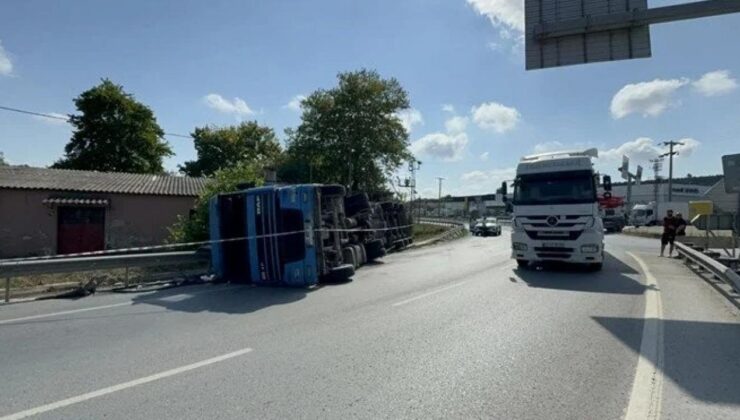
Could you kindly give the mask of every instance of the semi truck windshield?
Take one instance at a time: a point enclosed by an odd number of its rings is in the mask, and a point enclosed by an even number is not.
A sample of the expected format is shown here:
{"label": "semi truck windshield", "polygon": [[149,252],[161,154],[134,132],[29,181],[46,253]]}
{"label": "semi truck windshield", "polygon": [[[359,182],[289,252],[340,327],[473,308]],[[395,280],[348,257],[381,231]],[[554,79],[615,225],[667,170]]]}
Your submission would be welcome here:
{"label": "semi truck windshield", "polygon": [[519,205],[562,204],[591,203],[596,201],[596,189],[591,171],[572,171],[568,172],[524,175],[518,176],[515,182],[513,205]]}

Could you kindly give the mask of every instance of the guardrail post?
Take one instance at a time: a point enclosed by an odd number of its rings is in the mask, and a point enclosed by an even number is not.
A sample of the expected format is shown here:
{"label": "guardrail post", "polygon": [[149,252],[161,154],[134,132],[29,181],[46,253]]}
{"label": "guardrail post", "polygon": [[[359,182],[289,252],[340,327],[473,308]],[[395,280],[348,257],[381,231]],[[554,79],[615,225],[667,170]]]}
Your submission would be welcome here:
{"label": "guardrail post", "polygon": [[125,268],[124,286],[127,288],[129,287],[129,269],[128,264]]}
{"label": "guardrail post", "polygon": [[7,277],[5,283],[5,301],[7,304],[10,300],[10,277]]}

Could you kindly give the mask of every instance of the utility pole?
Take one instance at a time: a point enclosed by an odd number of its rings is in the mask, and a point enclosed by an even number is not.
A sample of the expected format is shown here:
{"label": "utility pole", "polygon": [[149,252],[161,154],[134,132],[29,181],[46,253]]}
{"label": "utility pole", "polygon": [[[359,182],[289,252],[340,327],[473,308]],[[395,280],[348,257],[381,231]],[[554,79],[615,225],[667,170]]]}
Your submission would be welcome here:
{"label": "utility pole", "polygon": [[669,171],[668,194],[668,202],[672,202],[672,192],[673,170],[673,156],[679,154],[679,152],[674,152],[674,146],[678,146],[683,145],[683,143],[674,141],[670,141],[664,142],[662,144],[669,147],[669,152],[659,156],[662,157],[669,156]]}
{"label": "utility pole", "polygon": [[652,159],[649,161],[653,164],[652,168],[654,172],[654,200],[657,204],[659,200],[658,195],[659,197],[660,182],[661,178],[660,177],[660,172],[662,169],[663,157],[658,157],[660,158]]}
{"label": "utility pole", "polygon": [[441,218],[441,197],[442,185],[442,181],[446,179],[447,178],[441,177],[435,177],[438,181],[438,217]]}

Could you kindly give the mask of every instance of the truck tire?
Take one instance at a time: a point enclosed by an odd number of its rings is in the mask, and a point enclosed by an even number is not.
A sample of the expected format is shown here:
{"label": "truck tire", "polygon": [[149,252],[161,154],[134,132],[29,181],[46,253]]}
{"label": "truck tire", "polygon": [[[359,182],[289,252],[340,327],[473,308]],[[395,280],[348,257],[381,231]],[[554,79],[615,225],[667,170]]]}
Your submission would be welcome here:
{"label": "truck tire", "polygon": [[351,277],[354,275],[355,271],[354,267],[349,264],[344,264],[337,267],[331,269],[322,279],[322,283],[343,283],[351,281]]}
{"label": "truck tire", "polygon": [[344,202],[345,206],[345,213],[350,217],[362,212],[371,211],[371,206],[368,197],[366,193],[359,193],[361,194],[356,194],[346,197]]}
{"label": "truck tire", "polygon": [[384,246],[383,241],[379,239],[367,242],[364,246],[368,261],[373,261],[386,255],[386,252]]}
{"label": "truck tire", "polygon": [[345,265],[347,264],[352,266],[353,268],[358,266],[357,265],[357,260],[354,248],[351,246],[347,246],[342,249],[342,258]]}
{"label": "truck tire", "polygon": [[529,265],[529,261],[522,259],[517,259],[517,264],[519,268],[527,268]]}
{"label": "truck tire", "polygon": [[357,267],[364,265],[367,261],[364,248],[363,246],[359,244],[358,244],[353,245],[353,246],[357,261]]}

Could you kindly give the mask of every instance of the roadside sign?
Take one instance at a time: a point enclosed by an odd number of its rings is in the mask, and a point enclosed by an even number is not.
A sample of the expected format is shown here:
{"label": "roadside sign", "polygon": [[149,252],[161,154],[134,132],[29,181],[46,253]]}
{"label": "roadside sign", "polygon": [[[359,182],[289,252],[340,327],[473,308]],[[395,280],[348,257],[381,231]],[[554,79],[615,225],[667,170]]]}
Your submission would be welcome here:
{"label": "roadside sign", "polygon": [[[530,70],[578,64],[637,58],[646,58],[651,56],[649,25],[630,25],[622,28],[593,32],[589,32],[593,26],[591,22],[606,19],[618,19],[635,11],[647,9],[647,0],[525,0],[525,41],[526,69]],[[562,30],[566,28],[583,27],[583,31]]]}
{"label": "roadside sign", "polygon": [[740,193],[740,154],[734,154],[732,155],[728,155],[722,156],[722,160],[723,168],[725,189],[726,193]]}
{"label": "roadside sign", "polygon": [[622,166],[620,167],[621,173],[621,177],[626,180],[629,181],[629,158],[625,155],[623,155],[622,160]]}

